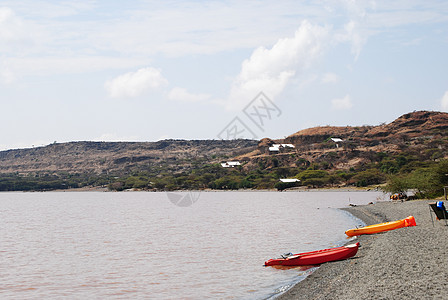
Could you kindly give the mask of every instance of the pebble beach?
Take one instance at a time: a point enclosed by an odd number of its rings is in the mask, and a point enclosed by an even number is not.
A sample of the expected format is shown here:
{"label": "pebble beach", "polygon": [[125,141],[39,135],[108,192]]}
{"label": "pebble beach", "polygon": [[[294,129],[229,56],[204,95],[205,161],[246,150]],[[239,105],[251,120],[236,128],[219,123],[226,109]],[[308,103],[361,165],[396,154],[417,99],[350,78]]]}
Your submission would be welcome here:
{"label": "pebble beach", "polygon": [[378,234],[360,236],[354,241],[359,241],[361,245],[356,256],[347,260],[324,264],[308,277],[277,298],[282,300],[289,299],[448,299],[448,228],[443,220],[436,220],[433,212],[434,226],[431,220],[431,215],[428,204],[436,201],[420,200],[402,202],[381,202],[370,205],[346,208],[346,210],[369,225],[401,219],[411,215],[415,217],[417,226],[398,229]]}

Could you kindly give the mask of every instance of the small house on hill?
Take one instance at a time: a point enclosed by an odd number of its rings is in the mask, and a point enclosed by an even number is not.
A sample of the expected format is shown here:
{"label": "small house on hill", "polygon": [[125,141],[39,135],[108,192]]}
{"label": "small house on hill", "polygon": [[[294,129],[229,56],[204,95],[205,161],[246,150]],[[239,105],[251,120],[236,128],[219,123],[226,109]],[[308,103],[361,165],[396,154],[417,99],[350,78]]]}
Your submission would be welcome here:
{"label": "small house on hill", "polygon": [[331,138],[331,140],[335,143],[337,148],[339,147],[339,143],[343,142],[343,139],[339,138]]}
{"label": "small house on hill", "polygon": [[227,168],[232,167],[233,169],[233,167],[241,165],[242,164],[238,161],[227,161],[229,162],[221,163],[221,166]]}
{"label": "small house on hill", "polygon": [[336,143],[344,141],[340,138],[331,138],[332,141]]}
{"label": "small house on hill", "polygon": [[292,144],[273,144],[273,145],[269,147],[269,152],[272,153],[281,153],[286,152],[289,150],[295,149],[295,146]]}
{"label": "small house on hill", "polygon": [[275,186],[279,191],[282,191],[289,188],[294,188],[299,186],[300,184],[299,185],[300,180],[295,178],[287,178],[283,179],[280,179],[280,182],[276,183]]}
{"label": "small house on hill", "polygon": [[294,179],[280,179],[281,182],[285,183],[289,183],[300,182],[300,180],[298,179],[292,178]]}

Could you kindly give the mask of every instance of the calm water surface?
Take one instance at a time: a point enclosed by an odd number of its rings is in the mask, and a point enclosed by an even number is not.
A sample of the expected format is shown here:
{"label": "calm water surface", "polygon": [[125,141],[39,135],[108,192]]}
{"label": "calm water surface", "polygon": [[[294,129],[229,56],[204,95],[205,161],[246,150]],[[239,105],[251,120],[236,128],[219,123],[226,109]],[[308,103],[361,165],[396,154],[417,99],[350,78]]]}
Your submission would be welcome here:
{"label": "calm water surface", "polygon": [[231,299],[264,299],[282,292],[313,270],[294,269],[282,270],[263,266],[264,261],[286,252],[301,252],[341,245],[346,242],[345,230],[360,224],[359,220],[335,208],[346,207],[349,203],[362,204],[382,199],[384,194],[373,192],[202,192],[198,201],[189,207],[179,207],[172,204],[164,193],[146,193],[55,192],[51,193],[0,193],[0,299],[61,298],[104,298],[201,299],[208,298]]}

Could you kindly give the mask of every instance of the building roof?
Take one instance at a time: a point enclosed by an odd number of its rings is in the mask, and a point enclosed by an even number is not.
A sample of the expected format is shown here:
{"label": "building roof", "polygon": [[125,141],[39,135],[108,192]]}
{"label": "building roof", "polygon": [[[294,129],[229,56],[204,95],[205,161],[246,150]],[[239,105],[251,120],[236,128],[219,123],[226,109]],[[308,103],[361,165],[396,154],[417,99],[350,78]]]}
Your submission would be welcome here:
{"label": "building roof", "polygon": [[298,179],[293,178],[295,179],[280,179],[281,182],[287,183],[296,182],[300,182],[300,180]]}
{"label": "building roof", "polygon": [[278,148],[282,147],[287,148],[285,147],[294,148],[296,147],[292,144],[273,144],[272,147],[276,147]]}
{"label": "building roof", "polygon": [[227,161],[229,162],[221,163],[221,166],[226,168],[231,167],[233,167],[241,165],[242,164],[238,161]]}
{"label": "building roof", "polygon": [[280,148],[294,148],[296,147],[292,144],[273,144],[270,148],[269,146],[269,151],[280,151]]}
{"label": "building roof", "polygon": [[344,141],[340,138],[331,138],[332,141],[336,143],[339,142],[341,142]]}

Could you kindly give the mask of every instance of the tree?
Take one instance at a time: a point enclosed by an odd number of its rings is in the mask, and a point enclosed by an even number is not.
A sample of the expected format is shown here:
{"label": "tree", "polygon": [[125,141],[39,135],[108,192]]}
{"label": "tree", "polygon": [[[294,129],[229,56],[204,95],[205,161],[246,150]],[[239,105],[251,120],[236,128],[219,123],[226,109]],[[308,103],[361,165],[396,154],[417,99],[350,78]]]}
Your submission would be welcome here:
{"label": "tree", "polygon": [[389,177],[388,183],[383,190],[394,193],[399,192],[403,192],[409,189],[416,189],[416,198],[434,198],[442,195],[444,186],[448,185],[448,165],[448,161],[444,160],[430,166],[425,166],[417,168],[410,173],[399,176],[397,175]]}
{"label": "tree", "polygon": [[309,186],[314,188],[318,187],[322,187],[330,182],[328,177],[324,177],[322,178],[309,178],[303,181],[303,185]]}
{"label": "tree", "polygon": [[385,181],[385,179],[384,175],[379,172],[378,170],[374,169],[370,169],[357,173],[352,179],[357,187],[364,187],[370,185],[379,184]]}
{"label": "tree", "polygon": [[406,176],[390,176],[388,180],[386,185],[382,188],[384,192],[388,192],[392,194],[401,193],[406,193],[411,187],[409,180]]}
{"label": "tree", "polygon": [[418,169],[414,171],[410,174],[410,180],[412,188],[418,189],[417,196],[424,198],[434,198],[439,196],[443,194],[443,187],[448,184],[448,176],[445,174],[448,174],[448,161],[444,160],[432,167],[422,169]]}
{"label": "tree", "polygon": [[328,176],[328,172],[323,170],[305,170],[297,175],[297,178],[303,181],[312,178],[322,178]]}

